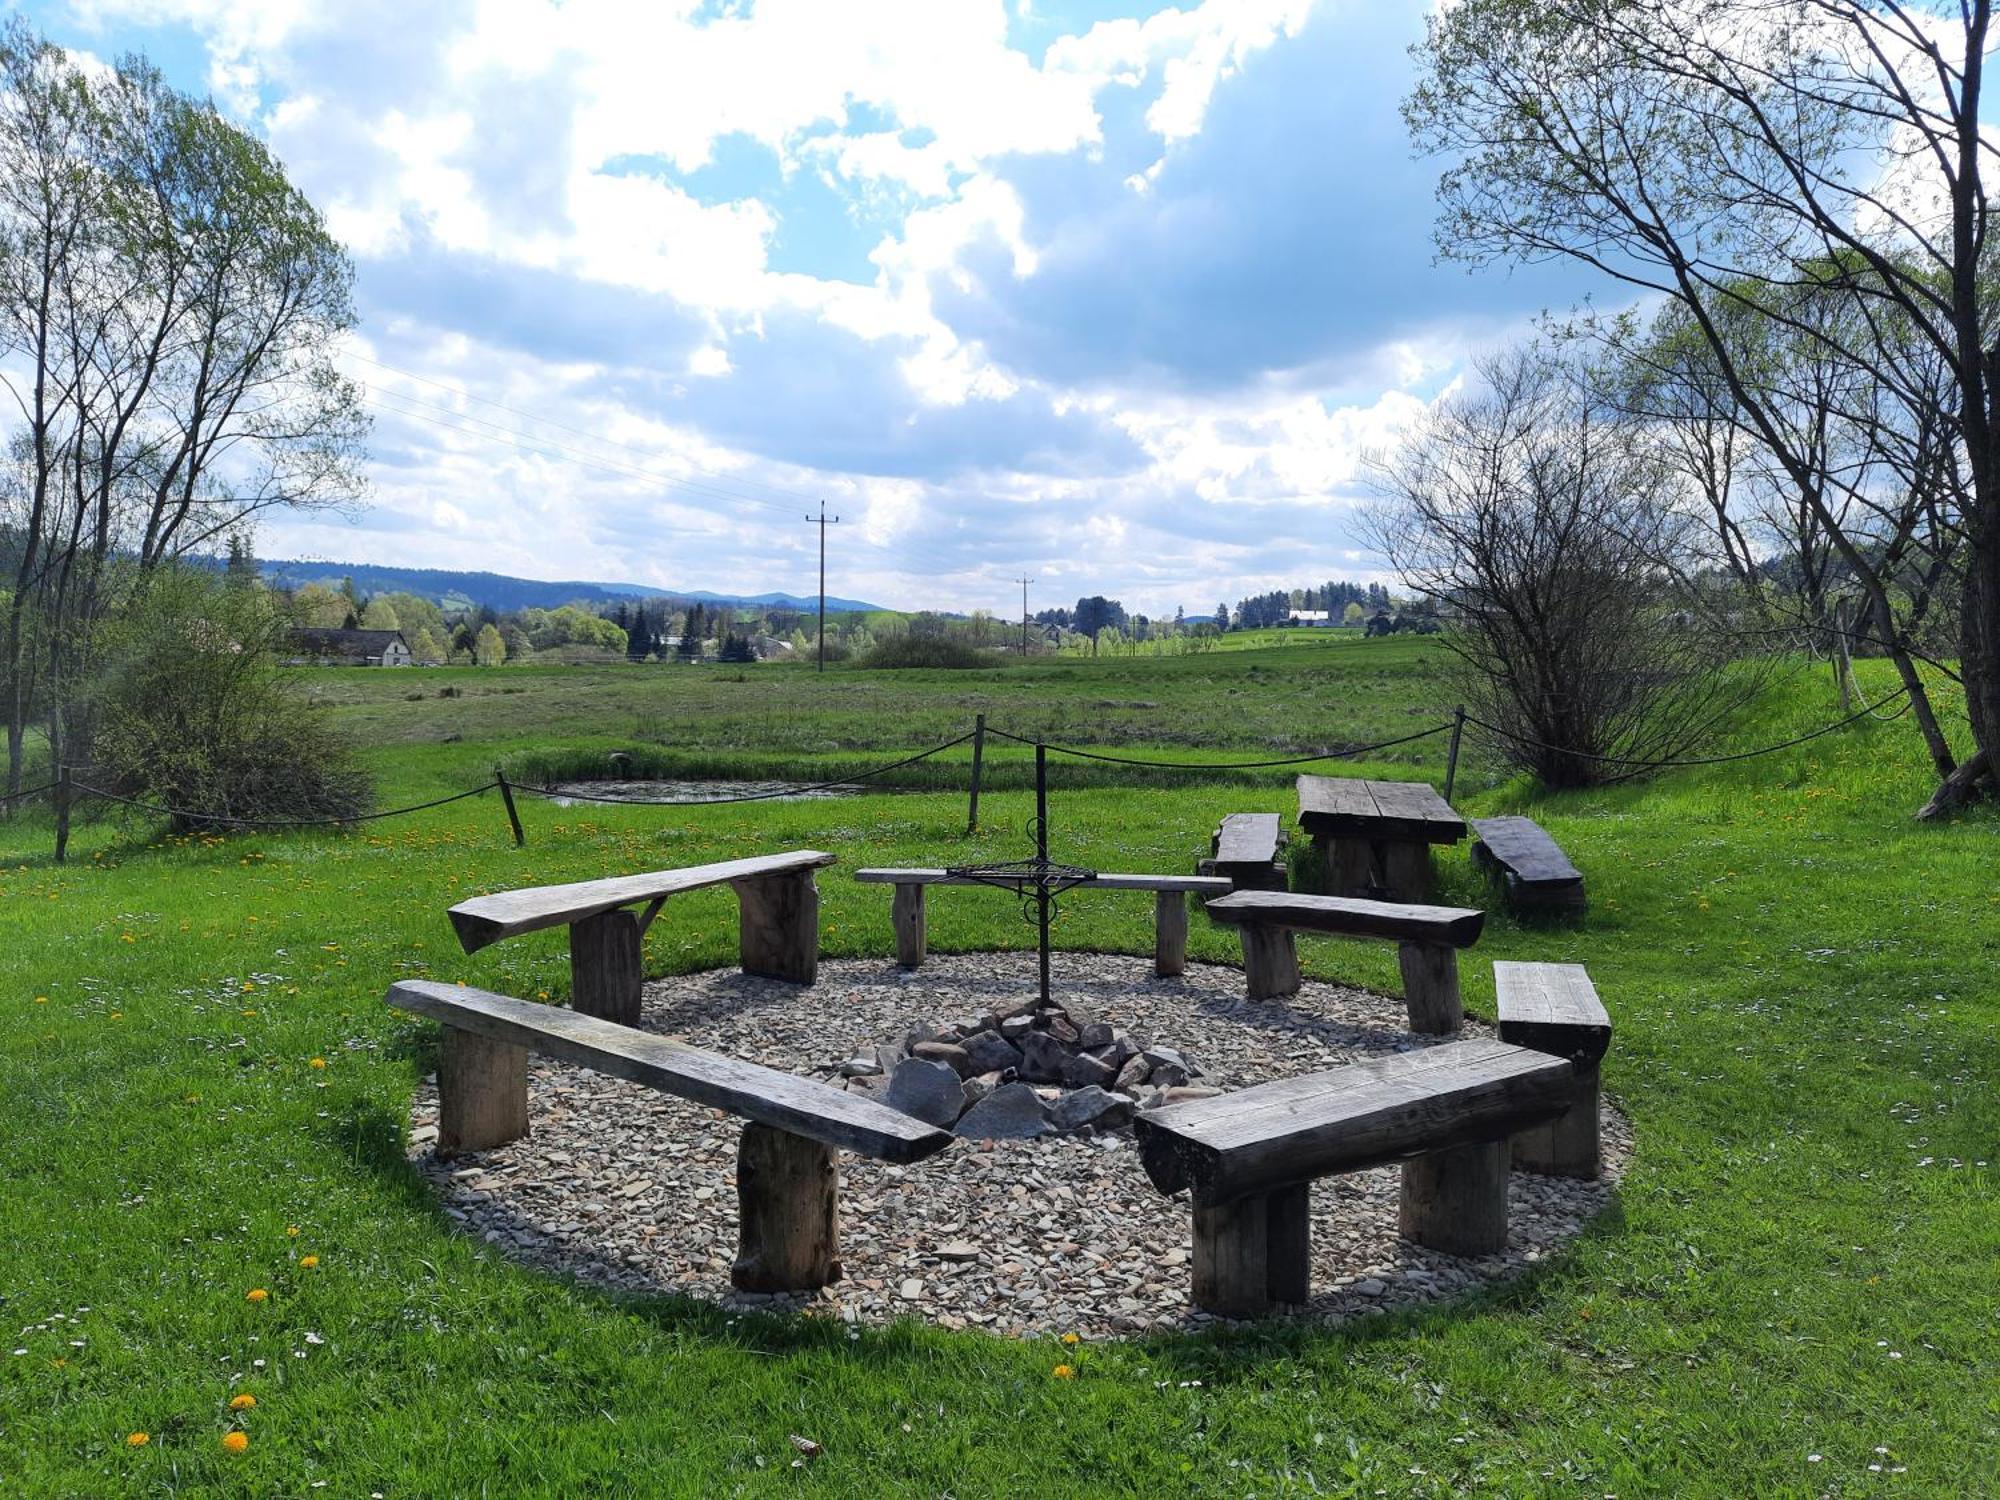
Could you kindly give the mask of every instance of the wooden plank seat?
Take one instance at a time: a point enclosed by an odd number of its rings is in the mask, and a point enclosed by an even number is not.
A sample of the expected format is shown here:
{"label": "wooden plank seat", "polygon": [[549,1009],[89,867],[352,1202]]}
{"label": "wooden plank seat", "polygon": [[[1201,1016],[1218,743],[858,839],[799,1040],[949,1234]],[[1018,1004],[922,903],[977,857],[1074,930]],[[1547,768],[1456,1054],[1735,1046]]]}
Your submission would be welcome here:
{"label": "wooden plank seat", "polygon": [[[1156,923],[1154,973],[1167,978],[1185,972],[1187,929],[1186,897],[1190,892],[1211,897],[1227,895],[1233,887],[1228,879],[1208,876],[1099,873],[1074,889],[1090,891],[1143,891],[1155,893]],[[854,871],[855,880],[864,883],[892,884],[895,888],[892,913],[899,964],[913,969],[922,964],[927,952],[926,889],[930,886],[994,886],[993,878],[975,878],[941,869],[870,868]],[[1018,889],[1026,880],[1014,883]]]}
{"label": "wooden plank seat", "polygon": [[670,896],[727,883],[739,898],[739,960],[743,972],[810,985],[816,981],[818,949],[818,895],[813,870],[835,862],[833,854],[803,850],[661,871],[491,893],[458,903],[447,912],[464,951],[469,954],[508,937],[565,924],[570,928],[571,1007],[578,1012],[627,1024],[638,1021],[643,981],[641,938]]}
{"label": "wooden plank seat", "polygon": [[1458,1256],[1496,1254],[1507,1245],[1508,1137],[1564,1110],[1575,1088],[1572,1066],[1562,1058],[1494,1041],[1459,1040],[1142,1113],[1133,1123],[1144,1171],[1162,1194],[1190,1191],[1194,1212],[1193,1301],[1210,1312],[1243,1317],[1309,1299],[1310,1185],[1317,1178],[1401,1162],[1400,1233],[1417,1244]]}
{"label": "wooden plank seat", "polygon": [[944,1150],[956,1137],[878,1103],[822,1083],[708,1051],[600,1018],[459,985],[415,980],[396,983],[385,997],[390,1006],[436,1019],[442,1026],[437,1150],[441,1157],[491,1149],[528,1132],[526,1066],[529,1052],[556,1057],[745,1118],[738,1156],[739,1252],[731,1273],[735,1286],[750,1291],[807,1290],[839,1280],[836,1149],[905,1165]]}
{"label": "wooden plank seat", "polygon": [[1508,905],[1514,910],[1577,911],[1587,905],[1583,876],[1546,831],[1528,817],[1514,815],[1470,820],[1476,839],[1471,849],[1474,862],[1502,884]]}
{"label": "wooden plank seat", "polygon": [[1412,1028],[1423,1033],[1447,1033],[1457,1030],[1463,1018],[1456,950],[1473,945],[1482,930],[1485,913],[1475,909],[1403,904],[1296,893],[1241,891],[1206,903],[1211,919],[1238,927],[1244,955],[1248,993],[1251,999],[1276,998],[1297,993],[1301,982],[1293,934],[1299,931],[1398,941],[1400,966]]}
{"label": "wooden plank seat", "polygon": [[1600,1065],[1611,1040],[1611,1021],[1583,965],[1497,961],[1494,965],[1499,1035],[1503,1041],[1570,1060],[1577,1078],[1575,1101],[1562,1116],[1517,1134],[1513,1144],[1514,1163],[1527,1171],[1593,1180],[1601,1173],[1600,1114]]}
{"label": "wooden plank seat", "polygon": [[1286,840],[1279,813],[1238,813],[1225,816],[1211,839],[1211,856],[1197,862],[1197,873],[1227,878],[1236,889],[1286,890],[1288,879],[1282,847]]}

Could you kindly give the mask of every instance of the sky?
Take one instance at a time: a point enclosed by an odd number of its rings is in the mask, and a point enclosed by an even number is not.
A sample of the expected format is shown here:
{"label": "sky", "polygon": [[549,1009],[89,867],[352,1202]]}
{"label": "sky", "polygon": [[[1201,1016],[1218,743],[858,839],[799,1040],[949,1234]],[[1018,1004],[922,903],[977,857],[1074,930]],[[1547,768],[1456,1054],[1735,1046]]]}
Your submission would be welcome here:
{"label": "sky", "polygon": [[816,588],[819,504],[828,507],[828,591],[900,607],[1018,612],[1023,575],[1036,608],[1101,592],[1155,615],[1336,577],[1387,579],[1356,523],[1367,498],[1361,462],[1456,381],[1473,355],[1588,292],[1573,270],[1480,271],[1433,262],[1433,162],[1414,159],[1399,113],[1426,7],[1392,0],[1206,0],[1173,6],[1103,0],[425,0],[52,0],[18,7],[56,43],[108,59],[135,50],[266,140],[354,257],[359,325],[341,357],[373,414],[366,503],[352,515],[267,519],[259,554],[740,592]]}

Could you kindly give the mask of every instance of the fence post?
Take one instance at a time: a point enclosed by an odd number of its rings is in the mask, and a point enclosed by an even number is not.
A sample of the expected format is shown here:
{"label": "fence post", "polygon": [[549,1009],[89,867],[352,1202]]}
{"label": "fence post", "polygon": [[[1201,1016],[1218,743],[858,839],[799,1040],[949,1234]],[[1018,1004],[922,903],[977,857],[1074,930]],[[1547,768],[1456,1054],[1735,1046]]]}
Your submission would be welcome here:
{"label": "fence post", "polygon": [[1461,739],[1466,716],[1465,706],[1461,703],[1455,709],[1449,742],[1447,771],[1443,795],[1446,802],[1450,802],[1454,791],[1459,759]]}
{"label": "fence post", "polygon": [[974,728],[967,836],[976,833],[978,824],[978,809],[983,763],[983,750],[986,727],[986,716],[983,712],[976,715]]}
{"label": "fence post", "polygon": [[497,785],[500,791],[511,828],[516,847],[522,847],[525,841],[523,829],[509,783],[501,766],[496,763],[494,770]]}
{"label": "fence post", "polygon": [[69,833],[71,794],[71,772],[68,764],[61,764],[58,769],[55,797],[56,825],[54,859],[57,864],[65,863]]}

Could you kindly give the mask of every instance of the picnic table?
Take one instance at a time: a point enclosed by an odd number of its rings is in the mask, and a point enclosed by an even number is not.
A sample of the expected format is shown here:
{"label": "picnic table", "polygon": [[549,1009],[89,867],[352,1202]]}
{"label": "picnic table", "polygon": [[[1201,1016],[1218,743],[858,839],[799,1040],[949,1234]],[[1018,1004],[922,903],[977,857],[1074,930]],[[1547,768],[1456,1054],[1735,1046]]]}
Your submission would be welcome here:
{"label": "picnic table", "polygon": [[1298,826],[1312,837],[1324,872],[1324,895],[1425,903],[1433,891],[1430,845],[1455,843],[1466,836],[1467,824],[1427,782],[1387,782],[1303,774],[1296,779],[1299,802]]}

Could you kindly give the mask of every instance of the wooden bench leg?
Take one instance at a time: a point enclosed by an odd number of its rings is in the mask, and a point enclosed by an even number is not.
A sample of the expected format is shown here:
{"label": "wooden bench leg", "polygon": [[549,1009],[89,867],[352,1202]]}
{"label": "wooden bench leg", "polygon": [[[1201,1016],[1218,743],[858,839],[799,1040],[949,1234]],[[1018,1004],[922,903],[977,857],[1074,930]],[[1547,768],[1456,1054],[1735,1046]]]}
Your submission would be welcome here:
{"label": "wooden bench leg", "polygon": [[1412,1030],[1424,1033],[1447,1034],[1459,1031],[1463,1019],[1457,949],[1450,945],[1406,941],[1399,944],[1399,963]]}
{"label": "wooden bench leg", "polygon": [[442,1028],[438,1085],[440,1106],[437,1143],[437,1154],[446,1158],[487,1149],[518,1139],[527,1133],[527,1049],[448,1025]]}
{"label": "wooden bench leg", "polygon": [[1239,929],[1246,973],[1248,999],[1282,998],[1298,993],[1302,981],[1291,929],[1244,922]]}
{"label": "wooden bench leg", "polygon": [[733,882],[740,906],[740,965],[744,973],[781,979],[807,985],[815,983],[818,957],[818,895],[813,873],[808,871]]}
{"label": "wooden bench leg", "polygon": [[1521,1132],[1513,1138],[1512,1161],[1520,1169],[1541,1174],[1595,1180],[1601,1173],[1600,1112],[1600,1068],[1596,1061],[1575,1062],[1576,1093],[1570,1109],[1553,1120]]}
{"label": "wooden bench leg", "polygon": [[1161,891],[1156,894],[1156,934],[1154,972],[1157,977],[1176,977],[1186,972],[1188,922],[1185,892]]}
{"label": "wooden bench leg", "polygon": [[1268,1311],[1274,1304],[1302,1305],[1309,1295],[1310,1244],[1309,1183],[1299,1183],[1262,1195],[1250,1195],[1219,1206],[1194,1208],[1193,1301],[1202,1310],[1230,1317],[1256,1316]]}
{"label": "wooden bench leg", "polygon": [[1499,1253],[1507,1246],[1509,1149],[1505,1140],[1448,1149],[1409,1159],[1402,1167],[1399,1225],[1401,1234],[1417,1244],[1452,1255],[1477,1256]]}
{"label": "wooden bench leg", "polygon": [[1382,882],[1393,900],[1425,904],[1431,899],[1434,889],[1433,869],[1429,845],[1423,842],[1403,841],[1389,841],[1381,847]]}
{"label": "wooden bench leg", "polygon": [[843,1272],[838,1260],[837,1172],[833,1147],[752,1121],[743,1128],[737,1162],[739,1213],[739,1251],[731,1272],[732,1283],[740,1290],[762,1292],[814,1290],[838,1280]]}
{"label": "wooden bench leg", "polygon": [[636,1025],[640,1019],[643,984],[642,929],[638,914],[628,909],[615,909],[570,924],[571,1006],[576,1012],[626,1025]]}
{"label": "wooden bench leg", "polygon": [[921,884],[900,883],[894,886],[892,916],[898,963],[907,968],[920,967],[927,954],[926,888]]}

